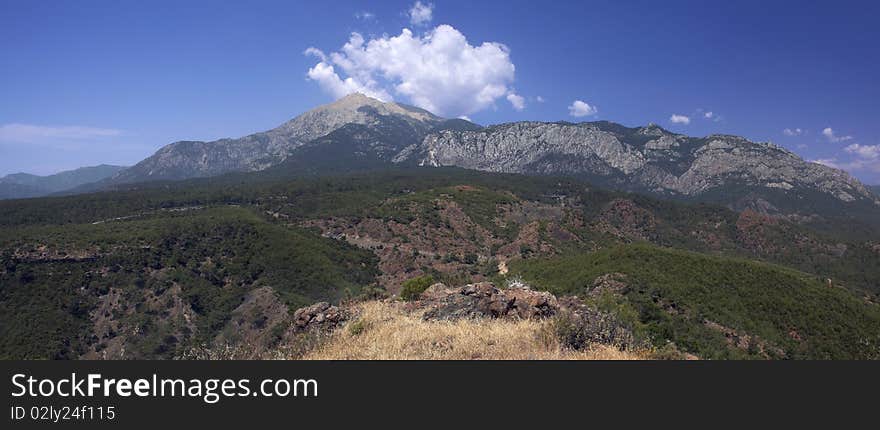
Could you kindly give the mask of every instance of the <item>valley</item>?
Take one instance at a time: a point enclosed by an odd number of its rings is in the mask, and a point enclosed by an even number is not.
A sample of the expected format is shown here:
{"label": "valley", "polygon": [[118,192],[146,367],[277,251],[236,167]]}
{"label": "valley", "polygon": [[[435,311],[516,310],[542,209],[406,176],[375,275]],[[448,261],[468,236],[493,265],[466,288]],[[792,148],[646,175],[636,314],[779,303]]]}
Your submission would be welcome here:
{"label": "valley", "polygon": [[294,311],[318,301],[334,303],[395,303],[407,281],[427,277],[450,287],[488,281],[500,286],[518,282],[565,298],[575,296],[591,310],[612,315],[641,341],[644,357],[753,358],[877,358],[880,237],[876,232],[853,240],[782,217],[703,204],[671,201],[597,188],[577,178],[488,173],[462,169],[411,167],[309,178],[238,174],[73,196],[0,202],[0,224],[2,356],[8,358],[158,358],[215,357],[247,350],[251,357],[304,357],[323,344],[296,330]]}

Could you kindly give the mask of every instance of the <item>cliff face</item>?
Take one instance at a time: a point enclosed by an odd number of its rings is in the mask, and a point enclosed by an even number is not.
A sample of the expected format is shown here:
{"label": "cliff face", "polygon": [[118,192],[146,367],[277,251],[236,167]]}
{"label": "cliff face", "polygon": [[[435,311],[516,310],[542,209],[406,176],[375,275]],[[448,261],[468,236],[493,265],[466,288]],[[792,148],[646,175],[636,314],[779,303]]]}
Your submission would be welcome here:
{"label": "cliff face", "polygon": [[862,184],[845,172],[803,160],[795,154],[772,144],[751,142],[738,136],[718,135],[696,138],[671,133],[656,126],[629,128],[606,122],[573,124],[561,123],[519,122],[491,127],[475,131],[444,131],[427,136],[421,143],[407,147],[394,160],[399,162],[410,161],[427,166],[455,166],[486,171],[533,174],[569,174],[586,176],[620,188],[684,196],[696,196],[728,186],[817,192],[844,202],[863,200],[876,202],[877,198]]}

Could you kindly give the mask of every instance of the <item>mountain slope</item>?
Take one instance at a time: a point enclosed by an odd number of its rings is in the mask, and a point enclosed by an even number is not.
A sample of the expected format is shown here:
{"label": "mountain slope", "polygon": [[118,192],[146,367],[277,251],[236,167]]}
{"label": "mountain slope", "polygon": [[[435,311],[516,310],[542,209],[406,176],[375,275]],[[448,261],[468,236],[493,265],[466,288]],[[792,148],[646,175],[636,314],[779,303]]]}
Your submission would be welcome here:
{"label": "mountain slope", "polygon": [[269,131],[254,134],[237,139],[223,139],[211,142],[183,141],[173,143],[162,148],[153,155],[114,177],[111,183],[127,183],[157,180],[173,180],[197,177],[207,177],[235,171],[260,171],[284,161],[297,149],[346,125],[360,125],[373,129],[394,128],[395,141],[385,142],[397,150],[407,145],[417,142],[443,120],[427,111],[402,104],[381,102],[358,93],[354,93],[332,103],[311,110]]}
{"label": "mountain slope", "polygon": [[703,357],[789,357],[869,357],[876,340],[877,300],[880,284],[880,237],[867,235],[852,241],[822,234],[792,222],[748,211],[740,213],[711,205],[683,203],[597,189],[577,180],[556,177],[497,174],[457,168],[408,168],[343,176],[260,181],[247,178],[264,172],[167,183],[127,191],[0,202],[0,357],[178,358],[195,345],[271,348],[290,339],[284,323],[294,308],[320,300],[335,301],[363,294],[370,297],[398,293],[410,278],[425,275],[452,285],[527,277],[534,286],[590,299],[596,278],[623,272],[628,278],[623,296],[595,303],[628,319],[658,347],[673,341],[679,350]]}
{"label": "mountain slope", "polygon": [[867,303],[843,290],[825,285],[815,276],[776,266],[735,259],[723,258],[643,245],[627,245],[587,254],[575,254],[557,258],[520,261],[512,266],[512,273],[521,275],[534,286],[547,289],[556,294],[574,294],[596,298],[600,305],[629,316],[631,323],[659,347],[671,341],[685,351],[710,359],[753,358],[824,359],[880,359],[880,309],[875,303]]}
{"label": "mountain slope", "polygon": [[880,200],[858,181],[845,172],[805,161],[793,153],[775,145],[751,142],[738,136],[718,135],[697,138],[671,133],[655,125],[633,128],[602,121],[591,123],[565,123],[520,122],[498,125],[475,131],[448,130],[429,135],[419,144],[409,146],[394,159],[399,162],[408,161],[427,166],[455,166],[486,171],[533,174],[568,174],[584,177],[595,183],[620,189],[684,198],[709,198],[737,209],[751,208],[773,213],[798,213],[797,208],[805,198],[823,200],[818,206],[830,207],[841,204],[855,204],[880,209]]}
{"label": "mountain slope", "polygon": [[[223,206],[211,208],[189,207],[173,211],[160,211],[142,218],[61,226],[36,226],[25,230],[0,230],[0,345],[0,359],[105,358],[173,358],[194,346],[213,342],[236,315],[235,310],[258,288],[271,290],[277,311],[286,315],[288,311],[318,300],[338,301],[369,284],[375,273],[375,259],[370,253],[299,228],[273,224],[244,208]],[[266,315],[241,315],[248,325],[278,331]]]}
{"label": "mountain slope", "polygon": [[105,165],[100,165],[89,167],[84,167],[47,176],[40,176],[24,173],[11,174],[0,178],[0,199],[38,197],[75,188],[82,185],[99,181],[112,176],[125,168],[121,166]]}

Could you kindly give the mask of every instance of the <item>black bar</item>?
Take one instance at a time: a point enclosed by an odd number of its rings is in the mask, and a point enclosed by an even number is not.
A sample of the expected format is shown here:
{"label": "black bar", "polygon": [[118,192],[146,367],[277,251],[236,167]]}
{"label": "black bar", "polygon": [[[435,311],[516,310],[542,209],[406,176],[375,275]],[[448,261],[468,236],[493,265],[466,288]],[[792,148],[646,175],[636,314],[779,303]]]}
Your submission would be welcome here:
{"label": "black bar", "polygon": [[[716,417],[703,428],[713,428],[715,424],[738,422],[751,427],[773,416],[782,424],[833,417],[836,428],[861,416],[876,422],[875,397],[880,367],[874,362],[420,362],[186,361],[72,362],[2,361],[3,387],[8,406],[4,411],[7,428],[29,428],[36,423],[32,419],[13,420],[13,406],[20,406],[29,414],[33,407],[114,406],[114,420],[68,420],[59,425],[77,428],[148,426],[152,428],[213,425],[248,426],[260,423],[287,423],[286,428],[301,428],[307,424],[333,429],[345,422],[388,424],[413,423],[413,427],[444,422],[470,428],[474,419],[496,424],[529,422],[548,423],[573,419],[582,423],[603,421],[652,424],[690,422],[698,415]],[[37,378],[68,379],[73,371],[82,377],[95,372],[107,378],[151,379],[155,373],[158,378],[207,379],[315,379],[318,388],[316,397],[223,397],[213,404],[200,397],[76,397],[12,397],[19,389],[11,383],[14,374],[26,374]],[[49,423],[36,421],[40,428]]]}

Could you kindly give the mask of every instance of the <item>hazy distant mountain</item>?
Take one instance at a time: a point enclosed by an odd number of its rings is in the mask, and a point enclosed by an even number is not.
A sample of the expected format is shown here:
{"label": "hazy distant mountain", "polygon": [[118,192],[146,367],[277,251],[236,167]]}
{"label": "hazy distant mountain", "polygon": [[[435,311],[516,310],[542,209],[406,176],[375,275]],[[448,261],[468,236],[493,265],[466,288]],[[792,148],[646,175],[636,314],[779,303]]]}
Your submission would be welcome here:
{"label": "hazy distant mountain", "polygon": [[86,184],[104,180],[126,168],[122,166],[102,165],[90,167],[84,167],[47,176],[41,176],[24,173],[11,174],[0,178],[0,199],[37,197],[67,190]]}
{"label": "hazy distant mountain", "polygon": [[877,195],[880,196],[880,185],[873,185],[871,186],[868,187]]}

